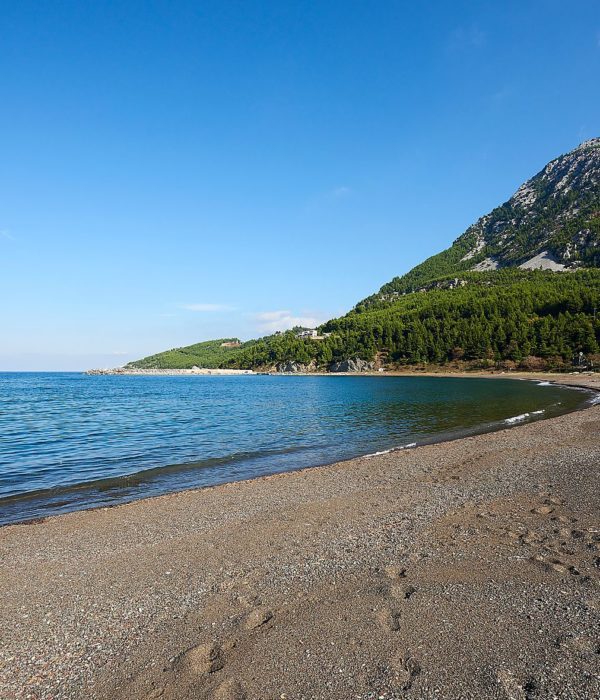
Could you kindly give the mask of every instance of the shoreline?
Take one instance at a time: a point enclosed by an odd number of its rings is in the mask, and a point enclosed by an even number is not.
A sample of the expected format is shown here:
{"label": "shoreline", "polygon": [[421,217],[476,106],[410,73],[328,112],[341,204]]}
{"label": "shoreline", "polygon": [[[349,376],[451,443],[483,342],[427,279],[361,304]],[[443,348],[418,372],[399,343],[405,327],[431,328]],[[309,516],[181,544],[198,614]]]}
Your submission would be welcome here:
{"label": "shoreline", "polygon": [[533,371],[529,370],[495,370],[475,369],[471,370],[455,369],[446,369],[441,367],[429,370],[405,368],[401,369],[383,369],[379,371],[372,370],[356,372],[336,372],[324,371],[302,372],[280,372],[272,370],[213,369],[207,368],[185,369],[131,369],[123,368],[101,369],[91,369],[79,373],[89,376],[239,376],[295,376],[300,377],[323,376],[375,376],[379,377],[392,376],[416,376],[459,377],[463,378],[474,377],[497,377],[512,378],[529,377],[534,378],[542,376],[560,377],[573,376],[600,376],[597,372],[589,371],[582,371],[558,372],[550,370]]}
{"label": "shoreline", "polygon": [[137,369],[114,368],[110,369],[93,369],[87,370],[81,373],[90,376],[207,376],[211,375],[218,376],[235,376],[256,375],[257,373],[252,370],[233,369],[207,368],[173,369],[169,370],[161,369]]}
{"label": "shoreline", "polygon": [[[597,563],[600,533],[598,488],[600,405],[496,432],[392,453],[155,497],[109,508],[81,511],[0,529],[0,547],[6,575],[0,579],[0,593],[7,603],[1,613],[0,696],[10,698],[145,700],[300,698],[341,700],[402,697],[409,689],[411,698],[455,697],[524,698],[523,686],[537,689],[531,697],[593,698],[600,689],[600,657],[593,646],[600,620],[600,577]],[[597,376],[581,381],[598,391]]]}
{"label": "shoreline", "polygon": [[[10,526],[44,522],[52,518],[63,517],[69,514],[125,506],[138,501],[149,501],[153,499],[181,493],[194,492],[238,482],[245,482],[276,475],[300,472],[311,469],[326,468],[334,464],[351,462],[355,459],[366,459],[432,445],[440,445],[480,435],[485,435],[542,420],[549,420],[547,416],[542,415],[532,420],[533,415],[546,412],[533,411],[522,415],[507,418],[492,424],[476,426],[468,430],[442,434],[421,441],[398,445],[383,450],[359,454],[342,461],[336,460],[314,464],[256,476],[241,477],[232,481],[227,480],[205,485],[172,490],[162,493],[94,505],[80,507],[74,506],[72,510],[44,515],[37,515],[0,523],[0,529]],[[90,489],[102,489],[121,481],[125,488],[129,479],[142,477],[145,471],[153,472],[160,468],[152,467],[147,470],[143,470],[119,477],[104,478],[75,484],[69,487],[58,487],[10,496],[0,499],[0,506],[5,503],[25,502],[46,496]],[[480,373],[476,375],[472,373],[456,373],[444,375],[437,373],[426,375],[420,373],[390,375],[386,376],[428,376],[443,378],[453,378],[505,379],[538,381],[537,373],[523,373],[519,376],[505,376],[504,373],[498,374]],[[563,386],[589,394],[600,393],[600,375],[595,375],[578,383],[567,382],[564,375],[560,378],[566,381],[552,381],[548,383],[558,386]],[[594,401],[584,402],[574,409],[569,409],[559,415],[584,410],[594,405]],[[340,373],[336,376],[383,376],[377,373]],[[178,465],[165,465],[165,470],[179,466],[183,468],[186,464]],[[594,376],[599,380],[596,387],[592,384]],[[313,373],[313,376],[331,376],[327,374]],[[280,376],[311,376],[310,374]]]}

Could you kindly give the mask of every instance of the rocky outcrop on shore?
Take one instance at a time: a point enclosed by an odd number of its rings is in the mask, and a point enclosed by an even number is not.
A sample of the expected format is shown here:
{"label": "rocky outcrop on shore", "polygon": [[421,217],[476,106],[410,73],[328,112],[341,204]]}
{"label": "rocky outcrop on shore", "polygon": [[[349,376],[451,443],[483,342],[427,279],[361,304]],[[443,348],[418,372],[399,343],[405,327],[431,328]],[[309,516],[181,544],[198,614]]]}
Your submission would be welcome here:
{"label": "rocky outcrop on shore", "polygon": [[279,373],[307,373],[307,366],[301,363],[294,361],[287,361],[281,363],[276,366],[276,371]]}
{"label": "rocky outcrop on shore", "polygon": [[329,371],[333,373],[356,373],[372,371],[374,370],[374,363],[357,358],[351,358],[343,361],[332,363],[329,368]]}
{"label": "rocky outcrop on shore", "polygon": [[[331,373],[353,373],[372,372],[375,368],[374,362],[365,361],[359,358],[352,358],[333,363],[325,370]],[[319,368],[314,360],[310,364],[305,364],[291,360],[277,364],[276,369],[277,373],[288,374],[308,374],[318,372]]]}

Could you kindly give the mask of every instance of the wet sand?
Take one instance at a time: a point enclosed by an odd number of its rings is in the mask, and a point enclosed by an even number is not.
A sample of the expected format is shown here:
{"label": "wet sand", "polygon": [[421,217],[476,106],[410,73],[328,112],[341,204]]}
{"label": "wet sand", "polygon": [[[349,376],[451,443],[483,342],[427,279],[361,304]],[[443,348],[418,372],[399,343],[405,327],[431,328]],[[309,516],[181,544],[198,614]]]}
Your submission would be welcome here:
{"label": "wet sand", "polygon": [[[264,700],[402,698],[600,698],[600,405],[586,410],[485,435],[306,470],[150,499],[114,508],[80,512],[0,529],[0,698],[178,699]],[[559,381],[600,387],[600,377],[569,376]]]}

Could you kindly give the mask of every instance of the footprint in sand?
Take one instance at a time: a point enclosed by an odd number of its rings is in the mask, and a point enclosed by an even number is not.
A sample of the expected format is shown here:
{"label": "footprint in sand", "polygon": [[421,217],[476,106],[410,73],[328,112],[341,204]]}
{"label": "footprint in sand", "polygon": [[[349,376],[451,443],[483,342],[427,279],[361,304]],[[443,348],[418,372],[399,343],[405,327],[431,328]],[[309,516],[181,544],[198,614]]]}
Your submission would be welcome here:
{"label": "footprint in sand", "polygon": [[397,632],[400,628],[400,612],[393,609],[383,609],[378,611],[376,616],[377,620],[383,627],[387,627],[390,631]]}
{"label": "footprint in sand", "polygon": [[600,645],[597,639],[588,635],[576,635],[572,636],[568,634],[557,639],[555,643],[556,647],[561,647],[572,650],[584,656],[593,656],[600,654]]}
{"label": "footprint in sand", "polygon": [[400,584],[398,585],[393,585],[390,590],[390,595],[394,598],[398,600],[407,600],[411,598],[414,593],[418,590],[413,586],[409,584]]}
{"label": "footprint in sand", "polygon": [[577,518],[558,515],[559,516],[554,516],[550,519],[553,521],[560,523],[564,525],[568,525],[577,522],[578,520]]}
{"label": "footprint in sand", "polygon": [[225,662],[222,648],[217,642],[207,642],[190,648],[177,657],[174,663],[175,668],[186,671],[195,675],[208,674],[213,673],[223,668]]}
{"label": "footprint in sand", "polygon": [[404,691],[409,690],[413,683],[414,679],[421,671],[421,667],[418,661],[409,654],[405,654],[398,657],[390,663],[390,667],[394,676],[394,681],[398,686],[400,690]]}
{"label": "footprint in sand", "polygon": [[264,607],[258,607],[248,614],[244,622],[244,627],[248,630],[253,630],[263,626],[272,620],[273,616],[273,612],[269,609],[263,606]]}
{"label": "footprint in sand", "polygon": [[502,689],[507,700],[526,700],[530,695],[529,690],[534,686],[532,681],[521,682],[512,671],[502,669],[497,672],[497,680]]}
{"label": "footprint in sand", "polygon": [[530,530],[527,530],[521,537],[521,542],[525,544],[537,544],[542,542],[546,539],[540,534]]}
{"label": "footprint in sand", "polygon": [[548,563],[549,568],[559,573],[564,574],[568,572],[569,568],[568,566],[559,560],[554,560]]}
{"label": "footprint in sand", "polygon": [[547,559],[539,555],[532,557],[532,561],[533,561],[539,564],[547,571],[553,571],[560,574],[570,574],[574,576],[580,576],[580,572],[576,567],[557,559]]}
{"label": "footprint in sand", "polygon": [[228,679],[218,686],[214,694],[214,700],[246,700],[247,696],[241,684],[237,681],[233,679]]}
{"label": "footprint in sand", "polygon": [[401,578],[406,578],[407,573],[405,568],[400,565],[392,564],[393,565],[386,566],[384,570],[386,574],[389,579],[393,580]]}
{"label": "footprint in sand", "polygon": [[417,590],[414,586],[403,581],[407,576],[407,570],[403,567],[399,565],[390,565],[385,568],[385,573],[390,582],[389,588],[386,589],[389,596],[397,600],[408,600]]}
{"label": "footprint in sand", "polygon": [[552,506],[548,505],[543,505],[532,509],[531,513],[543,515],[548,515],[554,512],[554,508]]}
{"label": "footprint in sand", "polygon": [[400,565],[394,564],[385,567],[384,571],[389,583],[387,582],[378,587],[377,592],[391,604],[377,611],[375,617],[379,624],[392,632],[396,632],[400,630],[400,626],[401,612],[396,607],[393,601],[406,601],[418,590],[413,586],[403,581],[407,576],[407,570]]}

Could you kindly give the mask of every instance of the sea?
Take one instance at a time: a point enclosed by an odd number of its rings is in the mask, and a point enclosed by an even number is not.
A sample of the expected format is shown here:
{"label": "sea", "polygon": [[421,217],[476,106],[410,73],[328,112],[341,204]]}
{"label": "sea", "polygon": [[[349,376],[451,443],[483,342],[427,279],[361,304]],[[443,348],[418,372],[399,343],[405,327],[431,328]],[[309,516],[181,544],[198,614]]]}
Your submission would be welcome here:
{"label": "sea", "polygon": [[82,509],[109,506],[142,498],[299,469],[400,449],[414,449],[421,445],[497,430],[574,411],[592,400],[589,393],[539,380],[528,380],[416,376],[91,376],[81,373],[0,373],[0,526]]}

